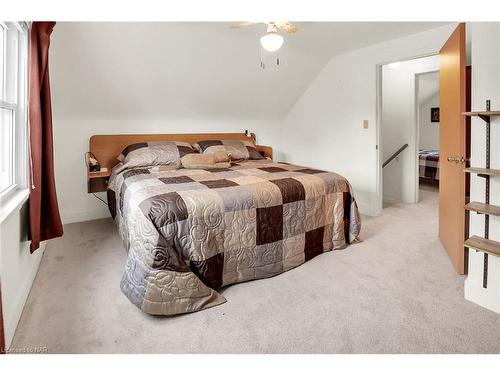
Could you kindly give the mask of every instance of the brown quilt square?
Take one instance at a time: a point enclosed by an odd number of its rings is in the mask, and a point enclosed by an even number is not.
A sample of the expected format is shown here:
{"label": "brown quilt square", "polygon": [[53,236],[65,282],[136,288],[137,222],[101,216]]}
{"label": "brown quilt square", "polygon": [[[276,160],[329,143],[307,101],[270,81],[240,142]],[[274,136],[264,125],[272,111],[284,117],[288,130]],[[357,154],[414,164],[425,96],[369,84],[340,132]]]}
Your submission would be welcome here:
{"label": "brown quilt square", "polygon": [[304,186],[298,181],[294,179],[290,178],[283,178],[285,179],[274,180],[269,181],[278,186],[281,192],[283,204],[297,201],[305,199],[305,193]]}
{"label": "brown quilt square", "polygon": [[308,174],[312,174],[325,173],[325,171],[321,170],[314,169],[310,168],[303,168],[305,169],[300,169],[295,171],[298,172]]}
{"label": "brown quilt square", "polygon": [[122,152],[122,156],[126,156],[131,152],[138,149],[148,147],[148,144],[144,142],[142,143],[138,143],[127,146]]}
{"label": "brown quilt square", "polygon": [[204,140],[206,141],[201,141],[197,142],[202,152],[204,152],[207,148],[211,146],[222,145],[223,143],[219,140]]}
{"label": "brown quilt square", "polygon": [[232,171],[231,169],[227,168],[206,168],[203,170],[213,173],[224,172],[228,172]]}
{"label": "brown quilt square", "polygon": [[222,188],[234,186],[238,186],[238,184],[233,181],[232,181],[225,179],[219,179],[221,180],[216,180],[200,181],[200,183],[206,186],[211,189]]}
{"label": "brown quilt square", "polygon": [[179,152],[179,156],[182,158],[184,156],[188,154],[192,154],[197,152],[196,151],[190,147],[187,146],[177,145],[177,148]]}
{"label": "brown quilt square", "polygon": [[262,168],[257,168],[259,169],[270,173],[274,173],[287,171],[286,169],[279,167],[260,167]]}
{"label": "brown quilt square", "polygon": [[145,216],[149,218],[157,228],[178,221],[184,220],[188,218],[188,213],[186,205],[182,197],[176,192],[169,193],[158,195],[147,199],[140,203],[140,207]]}
{"label": "brown quilt square", "polygon": [[254,160],[258,160],[265,159],[254,147],[246,146],[246,148],[248,151],[249,155],[249,159]]}
{"label": "brown quilt square", "polygon": [[191,178],[187,176],[177,176],[175,177],[171,177],[159,178],[159,180],[166,184],[177,184],[193,182],[195,181]]}
{"label": "brown quilt square", "polygon": [[123,173],[123,178],[124,180],[131,177],[139,175],[150,174],[150,171],[147,169],[132,169]]}
{"label": "brown quilt square", "polygon": [[307,261],[322,253],[323,253],[323,248],[324,226],[316,229],[306,232],[304,249],[305,257],[305,261]]}
{"label": "brown quilt square", "polygon": [[283,239],[283,205],[275,206],[261,208],[257,208],[257,235],[256,244],[259,245],[265,244],[281,240]]}
{"label": "brown quilt square", "polygon": [[202,282],[209,287],[215,290],[220,290],[222,283],[223,272],[224,262],[224,253],[219,253],[207,259],[200,261],[190,261],[190,269],[195,275],[199,277]]}

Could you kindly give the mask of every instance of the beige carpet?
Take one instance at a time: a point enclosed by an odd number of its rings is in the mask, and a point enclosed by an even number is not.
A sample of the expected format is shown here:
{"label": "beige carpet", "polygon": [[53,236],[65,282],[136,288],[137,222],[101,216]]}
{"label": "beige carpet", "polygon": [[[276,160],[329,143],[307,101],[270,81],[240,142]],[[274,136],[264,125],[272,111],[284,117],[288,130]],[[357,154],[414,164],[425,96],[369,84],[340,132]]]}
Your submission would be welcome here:
{"label": "beige carpet", "polygon": [[224,292],[228,303],[204,311],[170,318],[146,316],[122,295],[119,286],[126,255],[111,219],[67,225],[64,237],[49,244],[14,339],[13,346],[44,346],[52,353],[456,353],[500,352],[500,316],[463,299],[463,278],[455,273],[437,238],[437,193],[421,190],[422,203],[415,205],[393,205],[379,218],[364,218],[363,236],[366,240],[343,251],[326,253],[299,267],[277,277],[230,286]]}

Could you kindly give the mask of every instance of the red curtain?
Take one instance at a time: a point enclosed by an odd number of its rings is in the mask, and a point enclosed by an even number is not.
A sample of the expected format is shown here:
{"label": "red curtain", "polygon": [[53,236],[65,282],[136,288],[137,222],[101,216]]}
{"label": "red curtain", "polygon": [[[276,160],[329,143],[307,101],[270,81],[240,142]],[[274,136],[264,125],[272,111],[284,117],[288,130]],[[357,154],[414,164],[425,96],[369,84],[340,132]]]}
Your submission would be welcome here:
{"label": "red curtain", "polygon": [[29,86],[29,98],[30,172],[29,219],[31,243],[30,251],[33,252],[39,248],[40,242],[49,239],[62,236],[63,230],[58,207],[54,174],[53,149],[52,117],[48,57],[50,37],[56,22],[33,22],[31,30],[30,47]]}

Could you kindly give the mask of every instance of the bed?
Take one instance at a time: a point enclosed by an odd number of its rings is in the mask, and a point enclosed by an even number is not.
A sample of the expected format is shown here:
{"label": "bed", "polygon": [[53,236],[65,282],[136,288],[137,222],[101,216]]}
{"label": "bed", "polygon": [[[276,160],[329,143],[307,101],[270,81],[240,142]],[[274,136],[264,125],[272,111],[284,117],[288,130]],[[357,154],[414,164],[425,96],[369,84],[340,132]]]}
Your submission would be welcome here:
{"label": "bed", "polygon": [[345,248],[351,243],[357,242],[361,226],[358,208],[349,183],[345,178],[335,173],[263,159],[232,162],[227,169],[181,169],[165,171],[154,167],[146,167],[125,169],[115,168],[107,186],[108,204],[128,254],[125,270],[121,283],[121,289],[131,302],[147,314],[172,315],[202,310],[226,302],[220,290],[231,284],[274,276],[298,266],[324,252]]}
{"label": "bed", "polygon": [[438,181],[439,179],[439,150],[419,150],[419,177],[421,178],[433,180]]}

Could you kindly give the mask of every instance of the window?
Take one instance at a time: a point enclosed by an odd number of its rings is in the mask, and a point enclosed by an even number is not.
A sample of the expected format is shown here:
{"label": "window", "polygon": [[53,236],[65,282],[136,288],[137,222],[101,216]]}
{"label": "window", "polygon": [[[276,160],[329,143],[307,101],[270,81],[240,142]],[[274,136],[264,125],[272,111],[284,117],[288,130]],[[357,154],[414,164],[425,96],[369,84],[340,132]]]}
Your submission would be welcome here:
{"label": "window", "polygon": [[14,22],[0,22],[0,199],[19,188],[27,188],[27,56],[28,34],[26,24]]}

